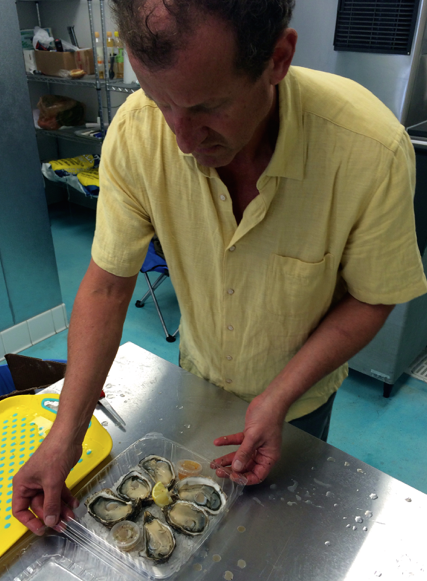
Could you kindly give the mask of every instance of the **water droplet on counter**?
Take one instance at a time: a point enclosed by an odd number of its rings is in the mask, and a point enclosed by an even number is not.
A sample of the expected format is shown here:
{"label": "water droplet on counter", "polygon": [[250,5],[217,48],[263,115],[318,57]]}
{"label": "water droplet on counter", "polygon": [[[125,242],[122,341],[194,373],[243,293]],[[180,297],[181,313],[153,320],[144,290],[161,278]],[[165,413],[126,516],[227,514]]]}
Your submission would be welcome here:
{"label": "water droplet on counter", "polygon": [[408,497],[408,498],[405,499],[407,503],[408,502],[412,502],[412,499]]}
{"label": "water droplet on counter", "polygon": [[332,457],[328,457],[327,460],[329,462],[336,462],[336,460]]}
{"label": "water droplet on counter", "polygon": [[273,489],[277,489],[277,484],[271,484],[270,487],[270,489],[275,490]]}
{"label": "water droplet on counter", "polygon": [[111,399],[114,398],[114,394],[108,394],[106,395],[107,399]]}
{"label": "water droplet on counter", "polygon": [[369,529],[366,527],[367,526],[363,527],[363,531],[365,531],[365,532]]}
{"label": "water droplet on counter", "polygon": [[358,516],[356,517],[355,518],[355,522],[359,523],[363,523],[363,519],[359,516]]}
{"label": "water droplet on counter", "polygon": [[183,431],[180,431],[180,434],[183,434]]}
{"label": "water droplet on counter", "polygon": [[291,506],[296,505],[298,504],[296,502],[289,501],[288,500],[287,505]]}
{"label": "water droplet on counter", "polygon": [[349,467],[350,465],[350,463],[349,462],[345,462],[344,465],[345,467]]}
{"label": "water droplet on counter", "polygon": [[295,480],[293,480],[293,485],[289,486],[287,489],[291,492],[295,492],[297,488],[298,484],[299,483]]}
{"label": "water droplet on counter", "polygon": [[336,503],[335,502],[334,507],[337,507],[339,505]]}
{"label": "water droplet on counter", "polygon": [[301,500],[301,496],[297,495],[296,494],[296,498],[299,502]]}
{"label": "water droplet on counter", "polygon": [[201,571],[203,567],[201,566],[203,565],[196,563],[198,564],[194,564],[193,569],[196,571]]}
{"label": "water droplet on counter", "polygon": [[108,422],[106,421],[104,421],[100,424],[103,426],[108,426]]}
{"label": "water droplet on counter", "polygon": [[238,567],[242,569],[246,567],[246,563],[243,559],[239,559],[237,562]]}
{"label": "water droplet on counter", "polygon": [[220,562],[221,560],[221,556],[218,554],[214,554],[212,558],[213,561],[216,562]]}
{"label": "water droplet on counter", "polygon": [[233,573],[230,571],[226,571],[224,574],[224,579],[226,579],[226,581],[232,581],[232,580],[234,577]]}
{"label": "water droplet on counter", "polygon": [[362,474],[364,473],[362,469],[358,468],[360,469],[357,469],[358,474],[359,473],[363,473]]}
{"label": "water droplet on counter", "polygon": [[247,529],[243,526],[238,526],[237,529],[238,532],[241,533],[245,532],[246,530]]}
{"label": "water droplet on counter", "polygon": [[378,498],[377,494],[373,493],[369,495],[369,498],[372,500],[376,500]]}
{"label": "water droplet on counter", "polygon": [[368,511],[365,511],[364,515],[369,518],[370,518],[374,515],[373,514],[372,512],[367,510]]}
{"label": "water droplet on counter", "polygon": [[325,544],[326,546],[330,546],[331,544],[331,542],[330,541],[326,541]]}
{"label": "water droplet on counter", "polygon": [[309,505],[313,504],[311,500],[307,500],[303,501],[307,504],[311,504]]}
{"label": "water droplet on counter", "polygon": [[347,523],[346,528],[350,528],[351,526],[352,525],[348,524]]}
{"label": "water droplet on counter", "polygon": [[333,497],[334,495],[334,493],[330,491],[327,491],[326,493],[326,497]]}
{"label": "water droplet on counter", "polygon": [[282,501],[286,500],[282,497],[279,499]]}
{"label": "water droplet on counter", "polygon": [[159,418],[159,421],[162,421],[163,419],[164,418]]}
{"label": "water droplet on counter", "polygon": [[120,394],[120,397],[125,397],[125,394]]}
{"label": "water droplet on counter", "polygon": [[345,516],[344,515],[343,520],[346,520],[348,518]]}
{"label": "water droplet on counter", "polygon": [[311,470],[314,471],[315,469],[315,467],[311,467]]}
{"label": "water droplet on counter", "polygon": [[181,406],[177,409],[183,409],[184,406]]}
{"label": "water droplet on counter", "polygon": [[354,526],[352,527],[353,531],[357,530],[357,528],[358,527]]}
{"label": "water droplet on counter", "polygon": [[374,575],[378,577],[381,577],[382,575],[382,573],[378,571],[375,571]]}

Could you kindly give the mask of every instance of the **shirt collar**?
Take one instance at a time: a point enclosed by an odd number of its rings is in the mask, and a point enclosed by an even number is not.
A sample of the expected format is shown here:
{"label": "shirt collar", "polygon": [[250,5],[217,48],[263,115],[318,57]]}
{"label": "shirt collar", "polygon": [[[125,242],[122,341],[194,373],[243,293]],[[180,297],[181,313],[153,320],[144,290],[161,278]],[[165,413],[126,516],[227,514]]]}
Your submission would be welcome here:
{"label": "shirt collar", "polygon": [[281,177],[298,180],[302,180],[304,173],[304,140],[302,110],[300,88],[296,77],[291,67],[285,79],[279,84],[278,88],[280,127],[275,149],[269,164],[265,170],[264,175]]}

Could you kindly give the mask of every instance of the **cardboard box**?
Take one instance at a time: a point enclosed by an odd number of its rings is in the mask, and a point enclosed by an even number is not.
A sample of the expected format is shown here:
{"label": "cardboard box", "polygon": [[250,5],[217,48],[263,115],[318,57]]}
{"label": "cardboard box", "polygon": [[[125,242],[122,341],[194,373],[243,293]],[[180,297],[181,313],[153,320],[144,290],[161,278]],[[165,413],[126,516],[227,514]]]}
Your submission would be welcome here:
{"label": "cardboard box", "polygon": [[70,70],[78,68],[82,68],[88,74],[93,74],[94,70],[93,53],[92,49],[84,49],[74,52],[37,51],[35,51],[35,58],[37,69],[47,76],[59,76],[59,70]]}
{"label": "cardboard box", "polygon": [[94,74],[95,71],[94,66],[94,61],[93,52],[92,48],[83,49],[79,50],[74,53],[75,57],[76,68],[84,70],[88,74]]}

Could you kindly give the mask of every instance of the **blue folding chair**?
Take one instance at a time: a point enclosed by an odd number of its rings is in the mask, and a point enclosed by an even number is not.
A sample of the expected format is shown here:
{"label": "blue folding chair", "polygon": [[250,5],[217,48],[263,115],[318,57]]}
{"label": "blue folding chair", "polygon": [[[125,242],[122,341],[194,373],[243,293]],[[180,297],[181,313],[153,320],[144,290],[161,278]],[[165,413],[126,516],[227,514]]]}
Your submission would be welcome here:
{"label": "blue folding chair", "polygon": [[[136,301],[135,305],[138,309],[143,307],[147,299],[151,296],[153,300],[165,334],[167,342],[176,342],[176,336],[179,332],[179,328],[171,335],[167,328],[154,291],[169,277],[169,273],[166,262],[163,257],[157,254],[153,240],[151,240],[149,246],[145,260],[140,270],[144,275],[149,289],[141,299]],[[152,285],[148,276],[147,272],[156,272],[161,274],[159,275]]]}

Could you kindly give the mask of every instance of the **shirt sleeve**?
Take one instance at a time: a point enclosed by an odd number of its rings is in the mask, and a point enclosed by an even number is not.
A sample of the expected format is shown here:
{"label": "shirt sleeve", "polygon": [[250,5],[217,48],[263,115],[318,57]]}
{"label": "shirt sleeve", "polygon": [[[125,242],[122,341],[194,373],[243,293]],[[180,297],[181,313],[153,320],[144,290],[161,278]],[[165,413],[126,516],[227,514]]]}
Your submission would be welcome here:
{"label": "shirt sleeve", "polygon": [[349,237],[341,262],[342,275],[347,284],[349,293],[360,301],[372,304],[394,304],[406,302],[427,292],[427,284],[416,238],[413,198],[415,186],[415,153],[409,137],[403,127],[395,151],[390,153],[390,162],[379,186],[367,202]]}
{"label": "shirt sleeve", "polygon": [[154,232],[149,213],[145,207],[145,190],[144,175],[142,170],[144,153],[132,148],[132,136],[127,129],[127,124],[131,122],[129,114],[121,115],[119,110],[111,125],[103,145],[100,168],[100,191],[97,208],[95,236],[92,247],[92,257],[96,264],[105,270],[118,276],[127,277],[135,275],[143,264],[149,244]]}

